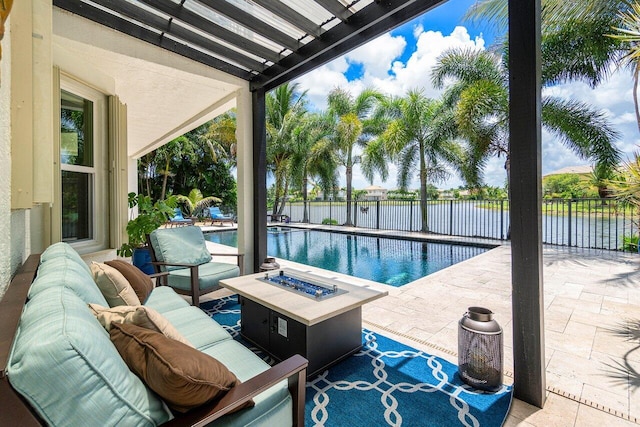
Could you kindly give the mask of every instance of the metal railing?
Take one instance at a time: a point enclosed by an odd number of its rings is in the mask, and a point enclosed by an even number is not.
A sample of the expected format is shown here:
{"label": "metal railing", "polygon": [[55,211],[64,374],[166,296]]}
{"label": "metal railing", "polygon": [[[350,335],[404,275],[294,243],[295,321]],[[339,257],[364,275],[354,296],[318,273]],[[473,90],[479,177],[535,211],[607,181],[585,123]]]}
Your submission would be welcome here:
{"label": "metal railing", "polygon": [[[613,250],[622,250],[624,241],[638,235],[638,211],[634,206],[609,199],[554,199],[542,201],[542,225],[543,243],[564,246]],[[436,234],[502,240],[507,240],[510,226],[509,205],[508,200],[426,200],[426,232]],[[371,201],[352,201],[351,206],[351,218],[353,226],[362,228],[407,231],[423,231],[421,204],[419,200],[375,200]],[[314,201],[305,203],[310,224],[345,224],[347,217],[347,203],[343,201]],[[304,202],[287,202],[282,212],[293,222],[302,222],[305,206]]]}

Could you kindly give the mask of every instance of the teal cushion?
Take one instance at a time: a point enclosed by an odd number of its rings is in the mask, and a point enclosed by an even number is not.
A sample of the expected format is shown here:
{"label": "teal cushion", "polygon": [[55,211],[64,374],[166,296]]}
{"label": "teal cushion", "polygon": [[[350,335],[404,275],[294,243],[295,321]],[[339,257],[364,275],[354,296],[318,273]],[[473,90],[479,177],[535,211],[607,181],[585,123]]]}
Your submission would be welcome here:
{"label": "teal cushion", "polygon": [[189,342],[196,348],[201,350],[221,341],[232,339],[231,335],[221,326],[205,313],[197,307],[188,306],[162,314],[183,336],[188,337]]}
{"label": "teal cushion", "polygon": [[[185,227],[157,229],[150,234],[150,239],[157,259],[162,262],[173,263],[198,264],[203,264],[211,261],[211,255],[207,248],[203,234],[199,227],[191,226]],[[174,270],[182,267],[167,267],[167,270]]]}
{"label": "teal cushion", "polygon": [[[292,400],[287,387],[287,380],[279,383],[254,397],[255,406],[223,417],[216,421],[216,426],[241,426],[254,425],[277,426],[292,426],[292,415],[293,407]],[[224,340],[201,351],[212,356],[221,362],[243,382],[269,369],[269,365],[251,351],[234,340]]]}
{"label": "teal cushion", "polygon": [[50,246],[41,254],[40,263],[42,264],[46,262],[51,259],[57,259],[60,257],[64,257],[69,259],[75,262],[82,267],[87,271],[87,273],[91,274],[89,266],[84,261],[76,251],[68,244],[64,242],[59,242]]}
{"label": "teal cushion", "polygon": [[[199,289],[203,290],[212,288],[218,286],[219,280],[236,277],[239,276],[239,267],[233,264],[214,262],[199,265],[198,269]],[[170,271],[168,278],[168,282],[169,286],[184,290],[191,290],[190,268],[175,270]]]}
{"label": "teal cushion", "polygon": [[30,288],[27,297],[32,298],[39,293],[47,289],[54,287],[67,287],[82,299],[87,304],[91,303],[108,306],[107,302],[94,281],[92,275],[74,260],[64,255],[57,255],[59,256],[49,258],[38,267],[37,276]]}
{"label": "teal cushion", "polygon": [[171,311],[185,307],[189,307],[190,305],[187,301],[175,292],[171,287],[164,286],[155,287],[143,305],[154,309],[163,315]]}
{"label": "teal cushion", "polygon": [[11,384],[31,405],[50,426],[104,426],[108,425],[137,426],[154,426],[168,420],[170,416],[161,400],[147,388],[137,376],[130,371],[111,342],[108,334],[91,313],[86,303],[70,290],[64,287],[54,287],[39,292],[25,306],[10,357],[8,369],[8,377]]}

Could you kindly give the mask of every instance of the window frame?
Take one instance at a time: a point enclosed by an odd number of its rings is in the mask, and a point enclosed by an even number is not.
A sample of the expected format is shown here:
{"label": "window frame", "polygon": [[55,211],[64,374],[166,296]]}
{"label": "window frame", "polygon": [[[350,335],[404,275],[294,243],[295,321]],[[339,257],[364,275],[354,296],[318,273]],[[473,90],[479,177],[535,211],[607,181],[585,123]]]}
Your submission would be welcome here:
{"label": "window frame", "polygon": [[[93,166],[82,166],[62,163],[60,149],[57,150],[57,166],[56,176],[59,197],[56,198],[56,222],[55,227],[60,229],[60,240],[62,240],[62,171],[68,171],[89,174],[93,185],[92,198],[90,202],[91,218],[89,218],[92,238],[74,241],[72,240],[66,241],[81,254],[108,249],[110,232],[109,213],[109,183],[108,166],[109,162],[108,117],[108,99],[107,95],[90,86],[71,77],[61,73],[59,91],[57,99],[58,104],[57,113],[59,122],[62,108],[61,99],[63,91],[92,102],[93,108],[92,120],[93,138]],[[60,127],[59,125],[57,131],[59,142]]]}

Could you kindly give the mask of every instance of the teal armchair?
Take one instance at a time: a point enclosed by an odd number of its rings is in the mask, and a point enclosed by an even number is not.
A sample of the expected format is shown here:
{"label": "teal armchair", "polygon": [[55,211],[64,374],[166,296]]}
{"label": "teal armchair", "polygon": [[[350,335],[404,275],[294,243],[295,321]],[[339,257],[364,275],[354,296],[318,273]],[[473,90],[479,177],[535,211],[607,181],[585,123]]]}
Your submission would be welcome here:
{"label": "teal armchair", "polygon": [[[219,289],[219,280],[236,277],[242,274],[243,254],[210,253],[206,245],[203,233],[199,227],[188,226],[176,228],[161,228],[154,231],[147,237],[151,249],[152,263],[157,272],[167,272],[166,276],[161,279],[162,284],[170,286],[178,293],[191,296],[193,305],[198,307],[200,296]],[[230,263],[212,262],[212,255],[221,256],[232,256],[237,258],[236,265]]]}

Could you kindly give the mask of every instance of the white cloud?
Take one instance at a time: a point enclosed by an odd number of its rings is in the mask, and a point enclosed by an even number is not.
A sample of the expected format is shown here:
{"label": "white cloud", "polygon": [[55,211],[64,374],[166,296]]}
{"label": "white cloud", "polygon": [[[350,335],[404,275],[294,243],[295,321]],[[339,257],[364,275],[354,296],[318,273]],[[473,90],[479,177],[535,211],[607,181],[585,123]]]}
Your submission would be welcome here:
{"label": "white cloud", "polygon": [[[403,37],[386,34],[332,62],[325,65],[298,79],[302,90],[306,89],[311,103],[318,109],[326,109],[326,96],[335,87],[345,87],[355,96],[366,87],[372,86],[387,94],[401,96],[409,89],[423,88],[427,96],[438,97],[441,92],[432,88],[430,74],[438,56],[447,49],[456,47],[484,49],[484,41],[481,36],[472,37],[465,27],[458,26],[448,35],[433,31],[426,31],[419,25],[412,30],[417,41],[415,46],[409,46]],[[613,70],[609,79],[594,90],[584,83],[573,83],[544,88],[544,94],[583,101],[606,113],[611,123],[622,135],[616,146],[623,152],[623,158],[628,159],[634,151],[640,150],[640,136],[635,119],[632,94],[632,76],[628,70]],[[542,174],[568,166],[587,164],[548,133],[543,131],[542,138]],[[505,182],[504,159],[491,159],[484,172],[485,183],[501,187]],[[348,81],[344,74],[352,63],[363,66],[363,76],[353,81]],[[373,183],[390,188],[396,188],[396,168],[391,164],[388,182],[382,182],[378,177]],[[354,188],[364,188],[369,184],[356,165],[354,169]],[[437,185],[442,188],[456,187],[462,183],[459,178],[452,178],[448,182]],[[399,60],[407,47],[413,49],[406,63]],[[420,185],[416,176],[411,188],[416,188]],[[344,185],[344,170],[341,177]]]}
{"label": "white cloud", "polygon": [[[637,127],[633,102],[633,95],[632,76],[630,71],[623,69],[612,71],[609,79],[594,89],[590,88],[587,84],[576,82],[545,88],[543,93],[547,95],[556,96],[566,99],[571,99],[587,103],[595,109],[600,110],[606,114],[611,126],[620,133],[620,139],[615,143],[623,156],[623,160],[627,160],[640,145],[640,135]],[[543,174],[559,169],[570,166],[590,164],[581,159],[565,147],[550,134],[543,132],[543,161],[542,166]]]}

